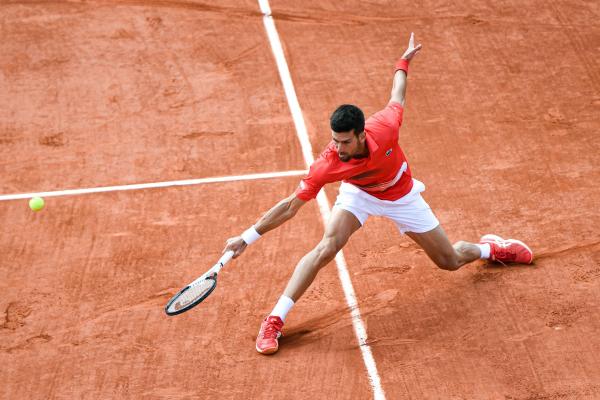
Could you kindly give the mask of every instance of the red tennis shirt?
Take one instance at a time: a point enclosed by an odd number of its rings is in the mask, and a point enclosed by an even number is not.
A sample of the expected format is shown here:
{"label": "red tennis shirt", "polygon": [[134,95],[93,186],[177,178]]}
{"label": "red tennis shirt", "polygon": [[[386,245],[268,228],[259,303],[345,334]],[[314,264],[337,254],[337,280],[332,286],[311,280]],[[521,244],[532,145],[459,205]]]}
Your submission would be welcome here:
{"label": "red tennis shirt", "polygon": [[366,142],[369,152],[369,157],[360,159],[352,159],[346,163],[340,160],[333,140],[310,167],[308,174],[301,182],[295,193],[298,198],[305,201],[315,198],[320,190],[325,184],[339,181],[343,181],[354,185],[373,196],[383,200],[397,200],[411,191],[413,183],[407,160],[398,143],[399,135],[399,129],[402,123],[403,109],[402,105],[396,102],[390,102],[386,107],[366,120],[365,124]]}

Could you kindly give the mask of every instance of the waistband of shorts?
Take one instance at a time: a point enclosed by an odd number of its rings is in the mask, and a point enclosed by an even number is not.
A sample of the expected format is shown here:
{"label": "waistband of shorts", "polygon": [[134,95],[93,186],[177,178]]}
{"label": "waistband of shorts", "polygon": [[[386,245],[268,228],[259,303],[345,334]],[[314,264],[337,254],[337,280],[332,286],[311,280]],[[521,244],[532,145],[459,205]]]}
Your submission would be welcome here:
{"label": "waistband of shorts", "polygon": [[342,182],[339,189],[340,193],[344,192],[345,193],[354,194],[362,197],[368,200],[390,204],[401,204],[406,203],[412,200],[415,195],[424,191],[426,187],[424,183],[412,177],[413,185],[411,191],[402,197],[396,200],[383,200],[376,197],[366,192],[358,187],[347,182]]}

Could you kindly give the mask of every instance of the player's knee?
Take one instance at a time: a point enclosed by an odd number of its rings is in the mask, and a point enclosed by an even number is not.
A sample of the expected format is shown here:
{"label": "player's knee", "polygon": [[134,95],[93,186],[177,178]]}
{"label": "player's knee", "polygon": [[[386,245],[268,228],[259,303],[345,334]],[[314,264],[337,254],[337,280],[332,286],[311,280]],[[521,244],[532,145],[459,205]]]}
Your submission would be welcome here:
{"label": "player's knee", "polygon": [[316,249],[318,253],[319,264],[322,266],[333,260],[335,256],[339,250],[335,240],[333,239],[325,238],[318,244]]}
{"label": "player's knee", "polygon": [[449,271],[453,271],[457,270],[461,266],[458,259],[455,254],[445,254],[437,257],[433,260],[438,267],[445,270]]}

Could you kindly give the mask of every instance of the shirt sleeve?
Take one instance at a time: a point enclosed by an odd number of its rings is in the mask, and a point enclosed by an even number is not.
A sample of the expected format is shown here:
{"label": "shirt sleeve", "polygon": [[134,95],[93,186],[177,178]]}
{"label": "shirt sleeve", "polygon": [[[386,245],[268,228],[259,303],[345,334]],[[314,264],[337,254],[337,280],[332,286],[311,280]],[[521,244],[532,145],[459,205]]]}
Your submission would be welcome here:
{"label": "shirt sleeve", "polygon": [[321,188],[327,183],[335,181],[335,179],[330,179],[329,169],[330,165],[327,159],[327,150],[322,154],[321,154],[317,160],[313,162],[306,177],[302,179],[298,187],[295,192],[296,197],[303,201],[307,201],[316,198]]}
{"label": "shirt sleeve", "polygon": [[384,109],[378,112],[369,118],[366,123],[371,129],[384,128],[392,129],[396,132],[398,131],[402,123],[404,107],[398,102],[390,101]]}

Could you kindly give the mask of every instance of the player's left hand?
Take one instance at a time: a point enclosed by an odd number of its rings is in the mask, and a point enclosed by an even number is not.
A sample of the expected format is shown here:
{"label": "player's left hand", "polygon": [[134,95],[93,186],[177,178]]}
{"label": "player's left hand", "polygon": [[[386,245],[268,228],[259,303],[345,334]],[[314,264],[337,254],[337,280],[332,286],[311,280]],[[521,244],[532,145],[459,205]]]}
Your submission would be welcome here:
{"label": "player's left hand", "polygon": [[414,37],[414,33],[412,31],[410,37],[409,41],[409,45],[408,47],[404,53],[401,58],[403,59],[410,60],[421,50],[422,46],[421,44],[415,45]]}

